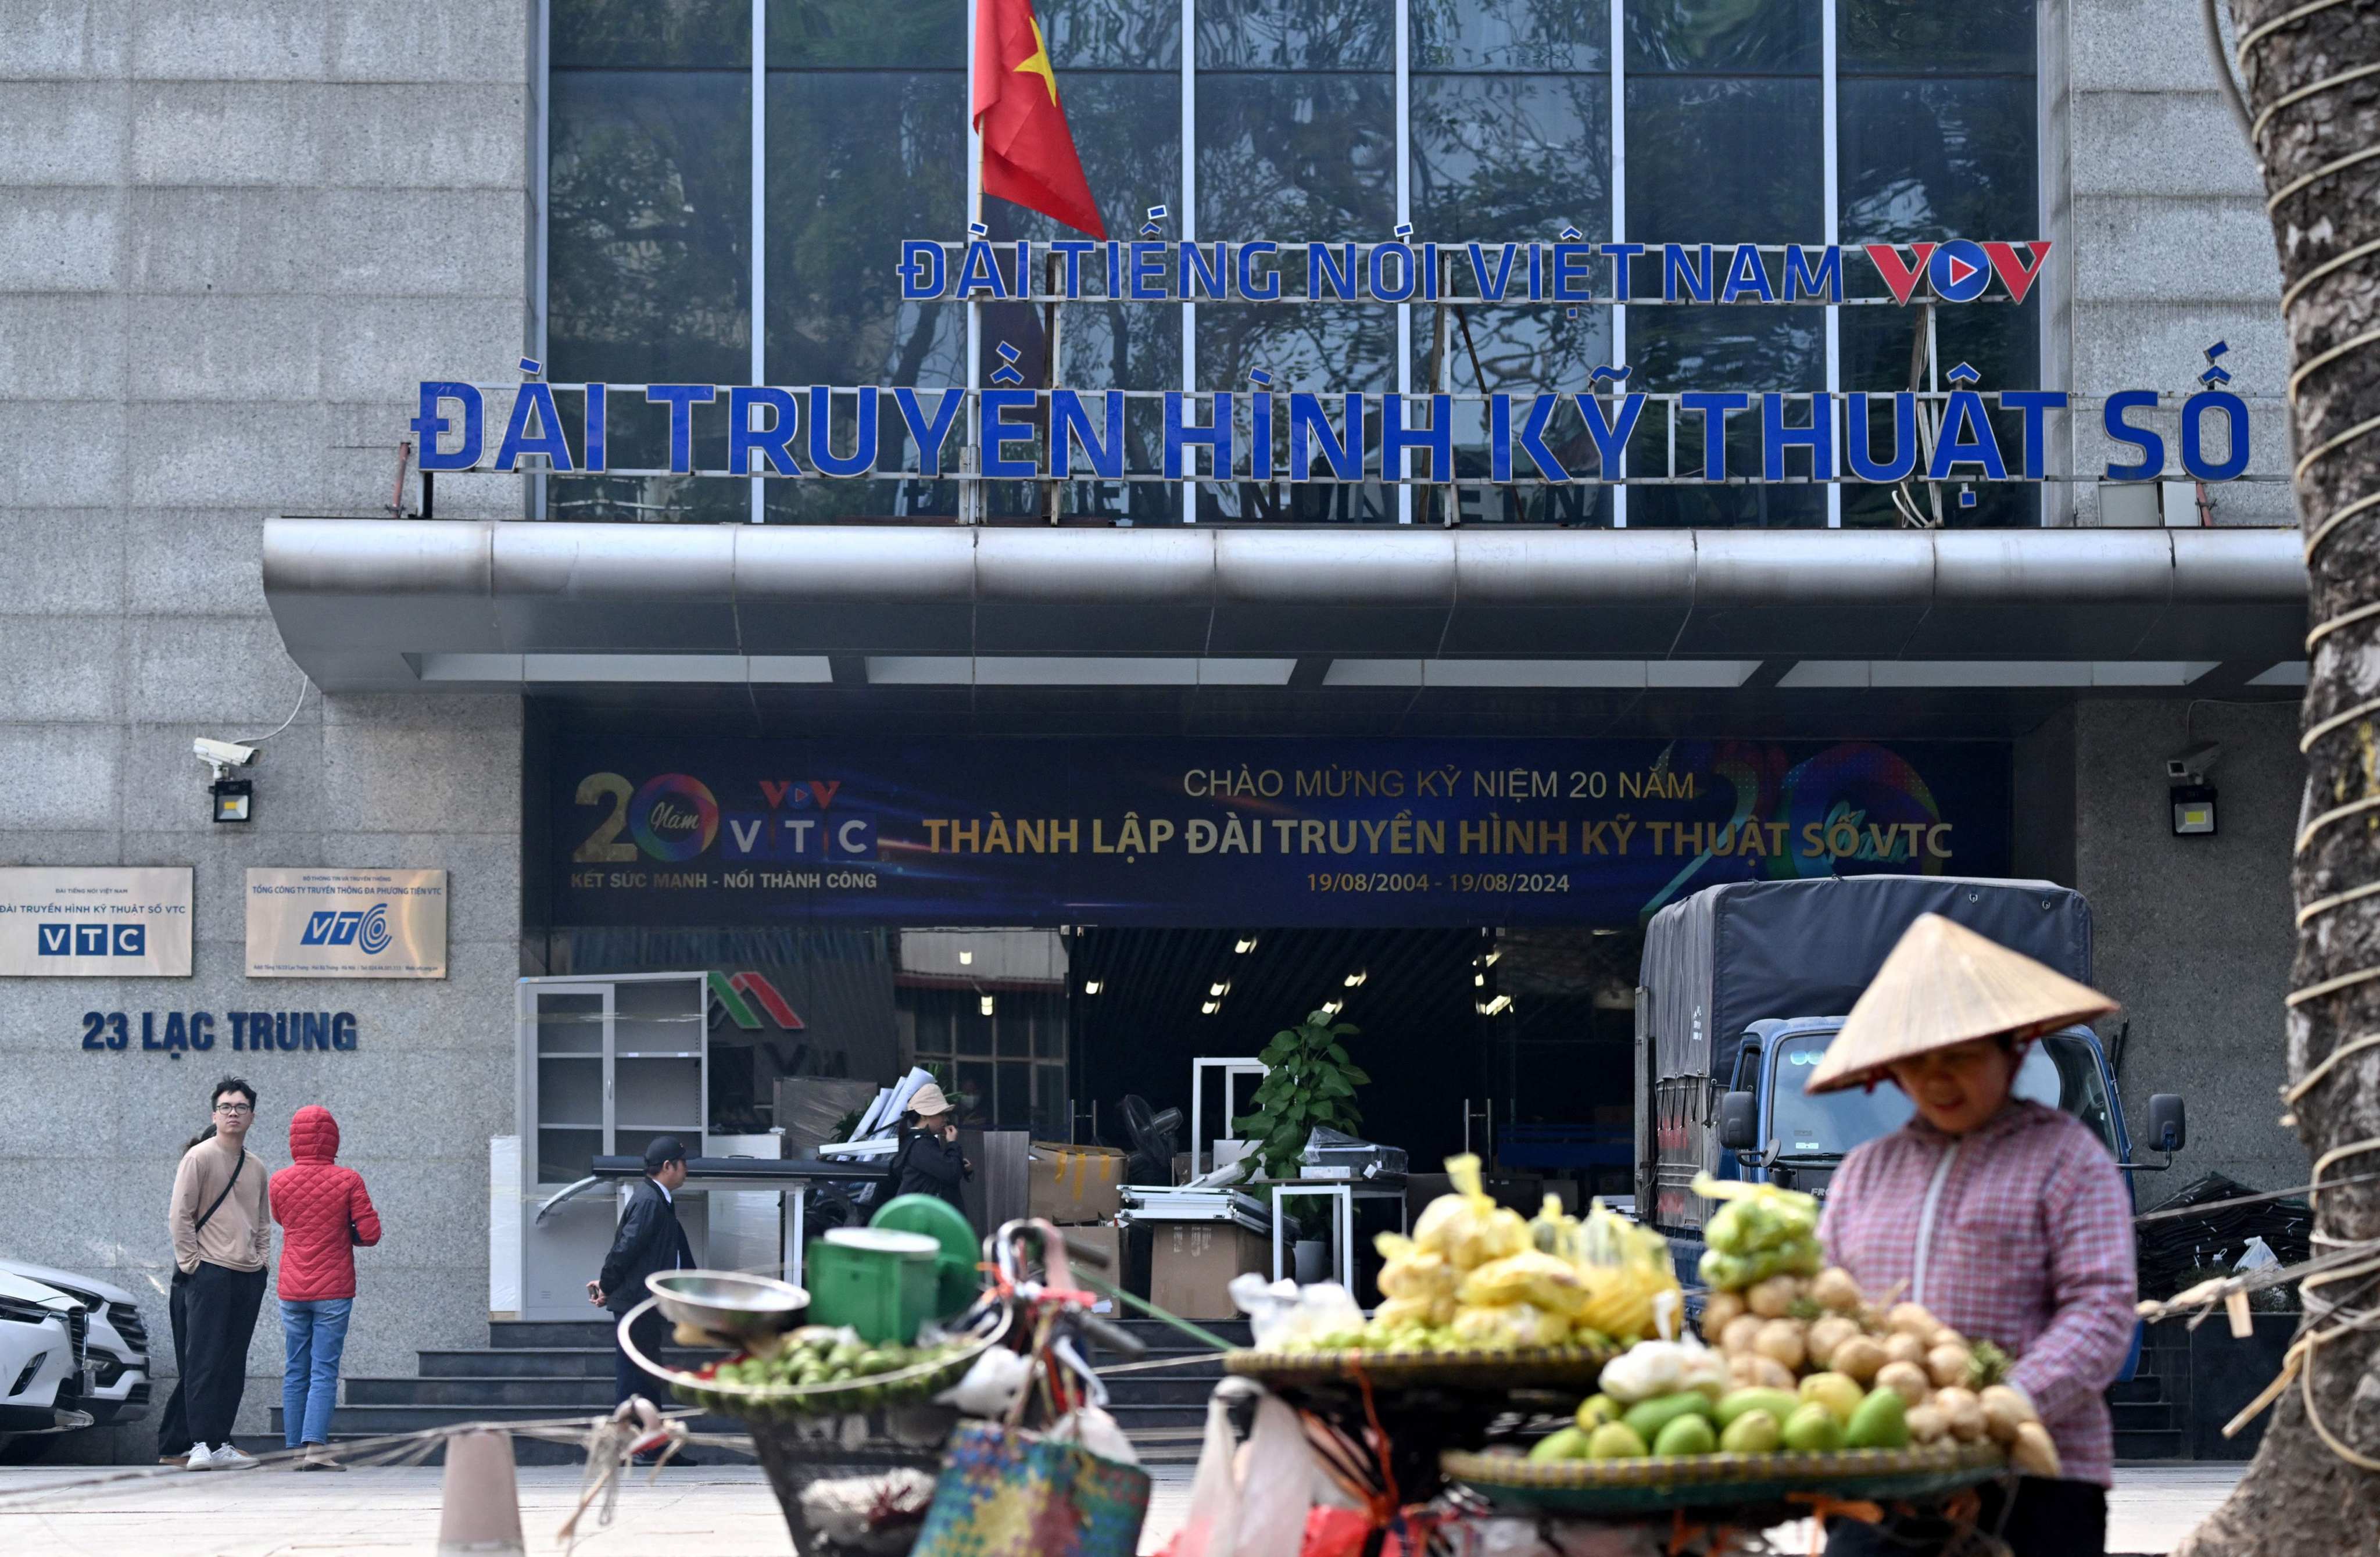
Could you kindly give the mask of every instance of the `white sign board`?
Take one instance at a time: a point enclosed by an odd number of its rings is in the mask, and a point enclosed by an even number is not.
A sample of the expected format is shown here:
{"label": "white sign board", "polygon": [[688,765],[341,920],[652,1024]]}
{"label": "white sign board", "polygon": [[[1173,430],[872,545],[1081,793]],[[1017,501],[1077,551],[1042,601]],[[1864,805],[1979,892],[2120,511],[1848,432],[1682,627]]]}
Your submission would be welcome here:
{"label": "white sign board", "polygon": [[0,977],[189,977],[191,973],[193,870],[188,867],[128,868],[0,866]]}
{"label": "white sign board", "polygon": [[248,870],[246,916],[247,973],[253,978],[440,979],[446,975],[448,874],[445,870],[319,867]]}

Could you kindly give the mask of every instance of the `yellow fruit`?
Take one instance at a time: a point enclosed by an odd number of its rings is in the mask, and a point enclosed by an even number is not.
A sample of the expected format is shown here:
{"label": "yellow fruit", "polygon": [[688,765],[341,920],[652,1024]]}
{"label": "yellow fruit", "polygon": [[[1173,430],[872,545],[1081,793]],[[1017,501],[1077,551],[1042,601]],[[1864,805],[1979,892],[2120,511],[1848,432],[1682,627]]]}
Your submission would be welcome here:
{"label": "yellow fruit", "polygon": [[1847,1375],[1827,1371],[1800,1381],[1799,1400],[1823,1405],[1841,1422],[1848,1423],[1867,1392]]}

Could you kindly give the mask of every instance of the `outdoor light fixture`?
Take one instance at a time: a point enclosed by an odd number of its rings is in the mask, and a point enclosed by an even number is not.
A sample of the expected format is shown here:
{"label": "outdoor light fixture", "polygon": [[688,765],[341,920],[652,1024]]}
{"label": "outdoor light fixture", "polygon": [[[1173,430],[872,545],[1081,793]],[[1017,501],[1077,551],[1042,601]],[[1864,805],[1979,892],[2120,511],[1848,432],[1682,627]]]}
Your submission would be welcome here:
{"label": "outdoor light fixture", "polygon": [[2216,834],[2216,790],[2205,783],[2206,775],[2223,751],[2220,742],[2204,740],[2166,760],[2171,833],[2177,836],[2209,836]]}
{"label": "outdoor light fixture", "polygon": [[1238,940],[1235,943],[1234,950],[1236,954],[1245,955],[1253,951],[1257,944],[1257,938],[1251,936]]}
{"label": "outdoor light fixture", "polygon": [[972,964],[973,958],[972,951],[963,950],[958,953],[958,961],[963,966],[968,966]]}
{"label": "outdoor light fixture", "polygon": [[209,787],[212,821],[246,823],[251,820],[252,783],[249,779],[227,777],[232,771],[251,766],[259,754],[254,747],[200,737],[192,742],[193,755],[210,769],[212,781]]}
{"label": "outdoor light fixture", "polygon": [[994,997],[990,994],[985,994],[980,997],[979,1004],[980,1014],[988,1017],[993,1016],[995,1007]]}
{"label": "outdoor light fixture", "polygon": [[1096,996],[1100,991],[1102,986],[1100,980],[1095,979],[1089,979],[1085,981],[1083,988],[1083,994]]}

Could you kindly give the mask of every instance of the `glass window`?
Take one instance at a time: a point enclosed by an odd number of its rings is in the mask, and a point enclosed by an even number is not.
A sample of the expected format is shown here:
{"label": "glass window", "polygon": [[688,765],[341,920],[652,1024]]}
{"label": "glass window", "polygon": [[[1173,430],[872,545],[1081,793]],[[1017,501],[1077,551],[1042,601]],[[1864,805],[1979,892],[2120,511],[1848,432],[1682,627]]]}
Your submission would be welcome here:
{"label": "glass window", "polygon": [[749,68],[751,34],[750,0],[553,0],[550,16],[550,44],[555,67],[686,66]]}
{"label": "glass window", "polygon": [[[771,70],[787,67],[876,68],[903,67],[964,70],[968,12],[965,0],[904,0],[889,6],[879,0],[768,0],[767,62]],[[953,118],[963,117],[963,96],[950,101]],[[737,0],[736,9],[744,10],[751,0]]]}
{"label": "glass window", "polygon": [[1609,0],[1408,0],[1412,71],[1503,71],[1608,73]]}
{"label": "glass window", "polygon": [[1770,1134],[1784,1153],[1793,1155],[1843,1155],[1858,1145],[1901,1126],[1914,1111],[1897,1088],[1886,1084],[1871,1090],[1852,1089],[1812,1096],[1802,1090],[1810,1068],[1820,1061],[1834,1034],[1823,1032],[1784,1040],[1777,1045],[1772,1056]]}
{"label": "glass window", "polygon": [[1839,0],[1839,69],[1845,74],[1876,71],[1909,74],[2007,72],[2031,77],[2035,69],[2036,41],[2034,9],[2029,0],[1997,0],[1991,5],[1912,5],[1906,0]]}
{"label": "glass window", "polygon": [[[749,77],[728,72],[556,71],[552,83],[547,376],[554,382],[741,383],[748,377]],[[689,478],[601,477],[554,480],[550,498],[559,517],[733,519],[743,516],[749,500],[738,483]],[[670,462],[666,409],[626,393],[611,398],[609,464],[616,468],[666,468]],[[727,463],[724,405],[697,408],[693,422],[695,465],[716,469]]]}
{"label": "glass window", "polygon": [[[752,4],[768,6],[766,377],[778,384],[958,383],[966,372],[967,309],[901,302],[892,260],[903,237],[957,237],[965,216],[966,9],[963,0],[558,0],[553,9],[548,355],[555,380],[743,382],[749,374],[749,55]],[[1202,0],[1194,13],[1196,148],[1183,147],[1180,0],[1038,0],[1038,12],[1086,176],[1114,236],[1132,236],[1148,206],[1179,206],[1184,154],[1196,157],[1196,230],[1207,239],[1372,241],[1389,237],[1398,212],[1397,0]],[[1404,167],[1416,238],[1447,242],[1551,238],[1567,224],[1600,242],[1610,230],[1610,0],[1403,0],[1411,54]],[[1259,368],[1280,387],[1427,392],[1578,390],[1614,350],[1609,307],[1410,308],[1409,359],[1397,363],[1397,311],[1386,306],[1196,306],[1189,366],[1177,308],[1084,302],[1066,308],[1052,366],[1047,310],[992,303],[978,311],[986,350],[1014,345],[1027,383],[1135,390],[1243,388]],[[1624,13],[1630,240],[1815,242],[1823,236],[1822,0],[1632,0]],[[1949,8],[1838,0],[1840,223],[1843,243],[2031,237],[2038,225],[2034,6]],[[1825,383],[1824,322],[1757,307],[1629,310],[1631,387],[1815,389]],[[1062,511],[1141,523],[1192,517],[1315,522],[1394,517],[1395,495],[1377,479],[1353,487],[1069,482]],[[552,511],[572,517],[741,519],[749,493],[735,481],[613,477],[550,482]],[[768,482],[768,517],[783,522],[955,515],[960,493],[952,480]],[[1608,491],[1488,487],[1484,408],[1457,420],[1458,510],[1464,518],[1603,523]],[[1940,310],[1940,361],[1971,361],[1992,389],[2038,382],[2038,303]],[[1805,523],[1825,505],[1815,488],[1641,489],[1635,524]],[[1843,310],[1839,319],[1842,385],[1880,390],[1906,384],[1910,318],[1900,310]],[[665,465],[665,416],[632,395],[613,397],[613,467]],[[1950,516],[1959,524],[2033,523],[2036,494],[2011,486]],[[980,217],[997,240],[1067,237],[1048,218],[991,199]],[[1149,471],[1160,460],[1158,408],[1135,403],[1127,416],[1127,465]],[[994,517],[1043,513],[1051,484],[1002,481],[984,493]],[[724,465],[724,407],[697,410],[697,460]],[[877,407],[879,465],[913,461],[899,417]],[[1846,488],[1846,523],[1892,521],[1887,493]],[[856,443],[858,410],[846,397],[833,407],[835,448]],[[1657,408],[1638,433],[1636,475],[1669,418]],[[1566,465],[1591,472],[1592,447],[1572,426]],[[1749,470],[1757,428],[1730,434]],[[1658,262],[1640,262],[1635,286],[1658,287]]]}
{"label": "glass window", "polygon": [[1821,68],[1820,0],[1628,0],[1623,13],[1627,45],[1626,70],[1632,78],[1638,73],[1816,74]]}
{"label": "glass window", "polygon": [[1198,6],[1196,25],[1197,69],[1252,69],[1277,71],[1394,71],[1395,0],[1206,0]]}

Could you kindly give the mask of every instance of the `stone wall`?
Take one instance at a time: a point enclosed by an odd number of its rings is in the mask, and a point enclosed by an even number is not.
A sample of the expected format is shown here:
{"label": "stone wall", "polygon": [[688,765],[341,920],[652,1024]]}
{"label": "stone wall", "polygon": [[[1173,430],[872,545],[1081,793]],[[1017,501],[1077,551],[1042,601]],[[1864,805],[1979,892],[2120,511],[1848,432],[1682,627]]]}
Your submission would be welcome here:
{"label": "stone wall", "polygon": [[[2077,395],[2102,395],[2126,387],[2191,392],[2206,365],[2203,351],[2219,339],[2230,347],[2220,360],[2251,407],[2254,474],[2287,474],[2289,436],[2280,397],[2289,361],[2278,310],[2279,274],[2260,174],[2247,141],[2221,97],[2196,0],[2051,0],[2063,20],[2064,60],[2044,59],[2044,85],[2061,84],[2066,97],[2044,106],[2060,124],[2063,166],[2050,169],[2044,207],[2066,212],[2064,277],[2070,289],[2070,383]],[[2234,482],[2214,491],[2216,524],[2293,524],[2289,490],[2280,483]],[[2106,437],[2095,407],[2072,418],[2074,468],[2087,477],[2138,453]],[[2176,416],[2151,412],[2131,419],[2165,433],[2168,476],[2181,478]],[[2075,523],[2098,523],[2096,484],[2086,479],[2075,488]],[[2045,29],[2051,47],[2060,29]]]}
{"label": "stone wall", "polygon": [[[509,699],[307,697],[291,724],[262,744],[251,824],[212,825],[192,736],[254,737],[282,724],[302,687],[261,597],[258,538],[273,513],[384,514],[416,379],[508,375],[525,333],[528,30],[525,6],[459,0],[0,0],[0,763],[13,782],[0,818],[0,863],[194,866],[196,974],[188,980],[18,979],[0,985],[0,1060],[26,1090],[0,1150],[0,1250],[134,1287],[168,1372],[164,1204],[179,1144],[205,1122],[208,1083],[237,1069],[262,1090],[255,1140],[269,1163],[286,1163],[286,1119],[308,1101],[331,1107],[385,1218],[386,1241],[367,1252],[346,1371],[411,1373],[413,1349],[484,1341],[487,1137],[512,1128],[511,983],[516,970],[520,706]],[[240,896],[247,867],[327,864],[446,868],[452,900],[448,979],[436,983],[247,980]],[[346,1054],[192,1055],[79,1052],[81,1012],[254,1008],[354,1010],[361,1044]],[[253,1345],[242,1431],[261,1430],[278,1393],[281,1339],[269,1304]],[[519,493],[493,478],[441,495],[441,516],[517,510]],[[136,1429],[72,1439],[61,1454],[144,1457],[155,1410]]]}
{"label": "stone wall", "polygon": [[[2119,1077],[2132,1130],[2142,1130],[2150,1092],[2181,1093],[2190,1104],[2191,1146],[2170,1174],[2142,1179],[2143,1202],[2160,1198],[2204,1173],[2216,1170],[2258,1188],[2281,1188],[2305,1182],[2307,1161],[2294,1135],[2277,1125],[2284,1064],[2283,1004],[2294,946],[2289,863],[2304,770],[2295,749],[2296,705],[2105,701],[2082,703],[2074,712],[2075,886],[2093,901],[2097,984],[2125,1005],[2102,1031],[2131,1023]],[[2216,835],[2177,838],[2170,832],[2164,760],[2187,746],[2213,738],[2224,748],[2207,781],[2218,790]]]}

